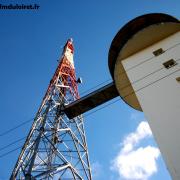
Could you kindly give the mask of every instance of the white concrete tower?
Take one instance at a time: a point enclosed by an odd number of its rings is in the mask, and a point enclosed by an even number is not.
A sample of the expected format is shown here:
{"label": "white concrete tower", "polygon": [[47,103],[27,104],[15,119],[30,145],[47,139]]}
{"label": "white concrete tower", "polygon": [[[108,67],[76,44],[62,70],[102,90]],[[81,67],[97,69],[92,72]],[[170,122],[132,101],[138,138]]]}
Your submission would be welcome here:
{"label": "white concrete tower", "polygon": [[109,66],[111,74],[115,82],[116,87],[123,100],[132,107],[138,110],[143,111],[149,123],[153,133],[173,180],[180,180],[180,22],[175,18],[165,14],[161,14],[149,14],[138,17],[126,24],[116,35],[112,42],[109,53]]}

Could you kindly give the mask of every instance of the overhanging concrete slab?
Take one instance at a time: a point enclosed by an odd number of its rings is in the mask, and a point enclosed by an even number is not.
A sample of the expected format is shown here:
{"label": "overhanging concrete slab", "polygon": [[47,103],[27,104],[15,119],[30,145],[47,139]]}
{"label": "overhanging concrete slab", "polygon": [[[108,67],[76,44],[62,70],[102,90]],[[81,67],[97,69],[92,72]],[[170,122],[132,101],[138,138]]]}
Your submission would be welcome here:
{"label": "overhanging concrete slab", "polygon": [[102,87],[87,95],[72,103],[64,107],[63,111],[65,112],[68,117],[69,118],[71,119],[92,109],[114,98],[118,96],[119,96],[118,92],[116,89],[114,82],[111,82],[111,83]]}

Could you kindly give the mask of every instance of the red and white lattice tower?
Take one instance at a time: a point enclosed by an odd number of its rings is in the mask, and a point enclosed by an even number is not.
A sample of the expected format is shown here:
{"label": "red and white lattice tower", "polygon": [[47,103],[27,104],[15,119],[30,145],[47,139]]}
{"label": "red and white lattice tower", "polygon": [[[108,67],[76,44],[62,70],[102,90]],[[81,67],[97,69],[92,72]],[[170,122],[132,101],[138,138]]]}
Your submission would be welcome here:
{"label": "red and white lattice tower", "polygon": [[68,118],[63,111],[63,106],[68,104],[79,98],[73,58],[74,49],[72,39],[69,39],[65,45],[59,64],[49,85],[40,107],[37,113],[30,131],[25,142],[11,176],[10,180],[21,179],[57,179],[61,180],[66,179],[83,179],[92,180],[86,140],[82,115],[72,119]]}

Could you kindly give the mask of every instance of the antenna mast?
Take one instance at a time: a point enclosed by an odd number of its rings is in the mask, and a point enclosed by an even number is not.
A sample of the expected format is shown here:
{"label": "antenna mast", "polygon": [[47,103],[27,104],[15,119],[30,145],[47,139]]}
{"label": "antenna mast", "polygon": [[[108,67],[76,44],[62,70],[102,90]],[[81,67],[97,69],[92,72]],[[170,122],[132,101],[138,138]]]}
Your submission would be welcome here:
{"label": "antenna mast", "polygon": [[82,115],[72,119],[69,119],[62,110],[62,107],[80,98],[78,91],[73,58],[74,48],[72,39],[69,39],[65,44],[62,55],[57,68],[52,78],[33,123],[30,131],[25,142],[11,176],[10,180],[21,179],[49,179],[47,180],[54,179],[85,179],[90,180],[92,179],[89,159],[83,120]]}

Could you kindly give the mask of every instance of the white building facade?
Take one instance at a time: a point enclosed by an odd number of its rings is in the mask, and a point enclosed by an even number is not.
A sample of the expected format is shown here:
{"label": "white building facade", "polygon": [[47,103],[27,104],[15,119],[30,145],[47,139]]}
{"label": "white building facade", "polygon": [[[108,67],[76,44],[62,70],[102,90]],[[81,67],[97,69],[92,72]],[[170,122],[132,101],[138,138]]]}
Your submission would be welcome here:
{"label": "white building facade", "polygon": [[[180,26],[179,22],[167,17],[166,20],[166,15],[160,14],[151,14],[143,16],[145,22],[151,18],[157,19],[144,26],[143,24],[142,17],[136,19],[127,24],[124,31],[122,30],[115,38],[112,43],[109,55],[110,61],[112,63],[114,56],[114,72],[113,77],[118,91],[123,100],[132,107],[138,110],[143,111],[149,123],[156,141],[165,161],[167,167],[173,179],[174,180],[180,180]],[[123,35],[126,36],[125,32],[128,32],[127,28],[134,28],[133,25],[139,26],[141,24],[138,30],[135,30],[135,33],[130,35],[122,46],[123,39]],[[121,48],[116,51],[114,47],[118,47],[118,41]],[[159,23],[157,20],[159,17]]]}

